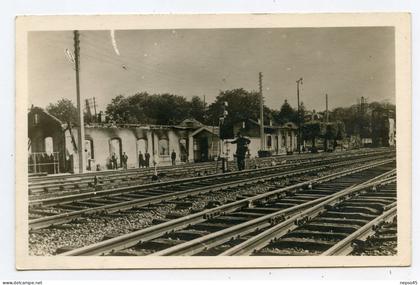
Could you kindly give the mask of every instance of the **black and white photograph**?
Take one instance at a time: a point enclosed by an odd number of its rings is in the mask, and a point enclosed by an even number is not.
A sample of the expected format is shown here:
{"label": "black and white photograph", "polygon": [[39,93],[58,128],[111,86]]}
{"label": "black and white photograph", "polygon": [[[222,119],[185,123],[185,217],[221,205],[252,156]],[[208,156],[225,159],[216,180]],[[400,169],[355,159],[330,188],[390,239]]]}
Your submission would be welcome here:
{"label": "black and white photograph", "polygon": [[[49,21],[48,17],[22,19],[17,43],[19,75],[17,122],[21,121],[17,129],[18,173],[23,181],[17,184],[17,238],[17,253],[22,268],[97,268],[141,267],[233,267],[298,266],[302,260],[304,266],[408,265],[410,253],[410,170],[404,170],[410,163],[411,134],[406,131],[410,124],[409,63],[404,61],[408,56],[408,16],[403,14],[372,15],[373,24],[362,24],[370,17],[360,17],[360,25],[349,15],[336,22],[334,15],[315,16],[313,24],[302,15],[283,19],[278,15],[240,16],[237,23],[234,16],[178,16],[170,23],[171,16],[139,17],[138,21],[130,20],[126,27],[113,18],[87,21],[86,27],[79,24],[83,17],[64,21],[64,29],[57,25],[59,16]],[[82,257],[95,257],[96,264],[81,264]]]}

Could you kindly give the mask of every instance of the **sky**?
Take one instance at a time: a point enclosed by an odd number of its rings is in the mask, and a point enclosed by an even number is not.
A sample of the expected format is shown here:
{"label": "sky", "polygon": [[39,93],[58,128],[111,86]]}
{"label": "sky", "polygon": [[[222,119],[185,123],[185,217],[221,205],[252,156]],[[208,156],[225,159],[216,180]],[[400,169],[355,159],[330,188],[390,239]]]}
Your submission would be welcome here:
{"label": "sky", "polygon": [[[386,101],[395,104],[395,60],[394,29],[390,27],[340,27],[334,28],[187,29],[181,30],[115,30],[113,43],[110,31],[80,31],[80,88],[82,99],[95,98],[99,110],[104,110],[116,95],[128,96],[138,92],[167,93],[185,96],[188,100],[193,96],[205,97],[206,103],[212,103],[221,90],[243,88],[250,91],[258,89],[258,73],[263,72],[263,92],[265,103],[270,108],[279,109],[285,99],[293,106],[297,106],[296,81],[302,77],[304,82],[300,87],[300,98],[308,109],[325,110],[325,94],[328,93],[330,109],[355,104],[362,95],[370,101]],[[29,104],[44,107],[64,97],[76,102],[75,71],[71,58],[74,48],[73,31],[30,32],[28,36],[28,72]]]}

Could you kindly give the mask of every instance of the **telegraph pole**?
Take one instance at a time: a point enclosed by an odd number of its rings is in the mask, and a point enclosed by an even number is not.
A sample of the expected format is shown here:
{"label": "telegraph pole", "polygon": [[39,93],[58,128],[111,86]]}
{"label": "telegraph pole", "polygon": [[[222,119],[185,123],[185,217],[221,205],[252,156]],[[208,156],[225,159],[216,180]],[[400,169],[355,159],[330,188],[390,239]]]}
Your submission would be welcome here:
{"label": "telegraph pole", "polygon": [[88,121],[91,121],[92,114],[91,112],[91,108],[89,99],[87,99],[85,100],[86,104],[86,109]]}
{"label": "telegraph pole", "polygon": [[[329,121],[328,103],[328,94],[325,94],[325,98],[326,110],[325,119],[326,129]],[[329,147],[329,141],[327,138],[326,143],[326,148],[328,151]]]}
{"label": "telegraph pole", "polygon": [[261,143],[260,149],[263,150],[265,149],[264,138],[264,118],[263,107],[264,101],[263,97],[262,84],[262,72],[259,72],[259,86],[260,104],[260,145]]}
{"label": "telegraph pole", "polygon": [[95,97],[93,97],[93,102],[95,117],[95,121],[97,117],[96,102]]}
{"label": "telegraph pole", "polygon": [[298,124],[298,134],[297,138],[298,150],[299,155],[301,152],[301,146],[300,148],[301,142],[301,130],[300,113],[300,95],[299,84],[303,85],[303,78],[300,78],[300,79],[296,81],[297,87],[297,96],[298,112],[298,116],[297,120]]}
{"label": "telegraph pole", "polygon": [[75,69],[76,77],[76,85],[77,103],[77,107],[79,119],[78,140],[78,147],[77,151],[78,153],[78,157],[79,173],[84,173],[86,168],[85,156],[84,149],[84,140],[85,136],[84,125],[83,109],[80,91],[79,73],[80,67],[80,49],[79,42],[80,44],[79,35],[79,31],[75,29],[74,34]]}
{"label": "telegraph pole", "polygon": [[326,123],[330,122],[329,121],[329,117],[328,104],[328,94],[325,94],[326,106]]}

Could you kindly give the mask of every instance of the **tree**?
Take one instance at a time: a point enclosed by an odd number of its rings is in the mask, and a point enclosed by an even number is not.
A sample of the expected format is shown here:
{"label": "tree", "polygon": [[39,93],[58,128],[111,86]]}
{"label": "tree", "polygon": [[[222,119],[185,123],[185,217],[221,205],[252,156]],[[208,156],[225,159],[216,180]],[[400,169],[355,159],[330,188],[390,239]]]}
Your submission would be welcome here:
{"label": "tree", "polygon": [[[249,119],[258,120],[260,116],[260,96],[258,92],[253,91],[249,92],[241,88],[231,90],[221,91],[219,95],[216,97],[216,101],[209,106],[208,113],[208,123],[218,122],[223,112],[225,101],[228,104],[226,108],[228,113],[227,120],[234,124]],[[264,106],[264,123],[267,125],[272,116],[272,110],[266,106]]]}
{"label": "tree", "polygon": [[282,124],[289,122],[292,122],[297,123],[297,111],[291,107],[289,103],[288,103],[286,99],[280,109],[280,112],[276,113],[276,115],[275,119],[277,123]]}
{"label": "tree", "polygon": [[333,121],[335,122],[322,123],[321,126],[321,136],[324,140],[324,151],[328,151],[328,142],[332,140],[333,140],[333,149],[335,149],[337,145],[337,141],[340,140],[344,139],[345,135],[345,126],[343,122],[341,121]]}
{"label": "tree", "polygon": [[189,117],[189,103],[184,97],[170,94],[161,94],[159,95],[153,95],[149,97],[144,108],[147,117],[151,119],[155,124],[168,125],[177,124]]}
{"label": "tree", "polygon": [[184,97],[170,94],[160,94],[150,95],[147,93],[143,92],[127,97],[120,95],[112,99],[111,103],[107,105],[106,113],[117,123],[148,124],[159,124],[164,125],[173,124],[177,124],[188,117],[190,113],[190,104]]}
{"label": "tree", "polygon": [[382,124],[386,124],[384,118],[394,117],[395,111],[395,105],[385,102],[372,102],[367,105],[367,108],[362,111],[359,105],[355,105],[345,108],[342,107],[336,108],[329,114],[332,121],[340,121],[344,124],[345,134],[349,136],[357,135],[363,138],[367,138],[371,137],[374,139],[378,136],[382,136],[386,130],[384,130]]}
{"label": "tree", "polygon": [[[112,99],[110,105],[109,103],[106,109],[107,116],[108,115],[109,116],[111,120],[117,123],[134,123],[135,119],[133,118],[129,118],[130,108],[131,108],[129,103],[127,99],[122,95],[118,95],[118,96]],[[138,112],[138,114],[142,114],[142,112]]]}
{"label": "tree", "polygon": [[69,99],[62,98],[56,103],[51,103],[46,107],[46,111],[60,120],[68,124],[70,123],[74,125],[78,125],[78,114],[77,109],[71,100]]}
{"label": "tree", "polygon": [[314,151],[316,146],[315,145],[316,138],[320,137],[321,133],[321,125],[319,121],[312,121],[305,123],[302,127],[302,138],[305,140],[311,140],[312,146],[312,150]]}
{"label": "tree", "polygon": [[296,121],[299,122],[301,123],[299,124],[303,124],[305,120],[304,121],[306,109],[304,103],[302,102],[300,102],[300,106],[299,111],[296,111],[296,118],[297,116]]}
{"label": "tree", "polygon": [[372,110],[371,124],[372,130],[372,142],[373,146],[389,146],[389,117],[388,110],[387,110],[381,106],[377,106],[374,110]]}
{"label": "tree", "polygon": [[341,121],[337,121],[335,122],[336,128],[336,134],[334,140],[334,149],[335,149],[337,145],[337,141],[342,140],[345,138],[345,124]]}
{"label": "tree", "polygon": [[204,122],[206,119],[206,105],[205,103],[201,98],[197,96],[193,96],[190,102],[189,101],[189,106],[190,110],[189,113],[191,117],[199,121],[200,122]]}
{"label": "tree", "polygon": [[335,123],[323,123],[322,126],[322,136],[324,139],[324,149],[325,153],[329,149],[328,144],[329,141],[335,139],[337,134],[337,127]]}

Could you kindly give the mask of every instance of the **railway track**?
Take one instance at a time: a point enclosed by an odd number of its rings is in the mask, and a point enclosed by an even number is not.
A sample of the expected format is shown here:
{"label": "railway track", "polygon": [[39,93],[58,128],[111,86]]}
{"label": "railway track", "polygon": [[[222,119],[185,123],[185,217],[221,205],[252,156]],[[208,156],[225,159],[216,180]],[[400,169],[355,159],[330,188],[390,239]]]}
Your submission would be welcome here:
{"label": "railway track", "polygon": [[[101,188],[112,188],[116,185],[126,184],[127,185],[149,181],[154,172],[153,166],[148,168],[121,170],[115,170],[92,172],[80,174],[70,174],[55,176],[49,176],[29,179],[28,191],[31,196],[40,196],[53,193],[78,192],[86,190],[92,190],[94,177],[96,176],[101,179]],[[159,172],[165,174],[165,178],[174,179],[181,177],[189,176],[192,177],[204,174],[211,174],[216,173],[215,163],[207,162],[203,163],[185,164],[177,166],[164,166],[158,168]]]}
{"label": "railway track", "polygon": [[[254,170],[202,177],[199,179],[186,179],[155,184],[132,187],[125,187],[117,189],[66,196],[40,200],[30,201],[29,206],[29,225],[30,229],[37,229],[68,222],[85,215],[99,213],[106,213],[124,210],[136,207],[142,207],[219,190],[256,183],[260,181],[276,179],[281,179],[321,171],[328,168],[333,168],[346,165],[365,162],[373,158],[378,159],[381,155],[371,157],[365,157],[351,160],[335,162],[339,158],[312,162],[316,166],[308,166],[305,164],[296,165],[294,169],[285,171],[279,174],[279,170],[284,170],[285,166],[270,167]],[[390,154],[381,154],[387,156]]]}
{"label": "railway track", "polygon": [[356,236],[349,244],[349,247],[347,253],[345,254],[358,256],[365,255],[383,256],[396,255],[397,253],[397,214],[395,209],[389,209],[390,213],[385,213],[382,215],[387,215],[387,219],[382,219],[378,225],[375,225],[370,228],[363,234],[361,230]]}
{"label": "railway track", "polygon": [[246,234],[255,233],[265,228],[288,220],[290,216],[328,199],[332,195],[351,189],[363,178],[369,177],[370,181],[365,183],[372,183],[376,180],[395,175],[394,167],[395,163],[393,159],[382,160],[382,161],[356,167],[299,183],[262,194],[253,196],[166,222],[131,233],[63,253],[62,255],[191,255],[199,254],[214,255],[211,250]]}
{"label": "railway track", "polygon": [[353,241],[369,236],[375,228],[390,219],[394,219],[396,212],[396,176],[391,176],[374,183],[370,183],[348,190],[306,210],[290,219],[252,237],[243,242],[225,251],[220,255],[338,255],[346,255],[352,251]]}
{"label": "railway track", "polygon": [[180,179],[173,181],[166,181],[162,183],[154,183],[138,184],[134,186],[121,186],[116,189],[100,190],[91,189],[90,191],[86,191],[82,193],[70,194],[70,195],[63,193],[60,195],[53,197],[37,199],[29,197],[30,206],[39,205],[46,205],[59,204],[76,199],[96,197],[103,195],[107,196],[111,194],[125,192],[139,189],[143,189],[153,187],[163,187],[174,184],[192,182],[211,180],[212,181],[224,178],[252,175],[270,171],[280,170],[297,167],[301,167],[305,165],[315,165],[321,163],[330,163],[337,162],[348,159],[356,159],[366,157],[371,157],[372,159],[383,155],[393,155],[389,152],[377,152],[373,153],[345,154],[337,156],[305,160],[288,164],[272,166],[256,169],[252,169],[240,172],[233,173],[217,174],[197,177]]}
{"label": "railway track", "polygon": [[[29,177],[29,182],[33,184],[52,183],[58,183],[74,178],[91,178],[96,175],[104,175],[121,174],[122,170],[120,169],[118,170],[108,170],[91,172],[83,173],[69,174],[65,174],[45,176],[39,176]],[[285,156],[283,155],[259,158],[257,157],[249,161],[253,161],[252,166],[255,164],[262,165],[266,163],[270,163],[272,159],[293,160],[297,160],[316,157],[327,156],[341,155],[343,153],[320,153],[316,154],[308,153],[306,154],[293,155]],[[196,162],[198,163],[185,164],[181,164],[174,166],[162,166],[158,169],[167,170],[177,170],[192,167],[190,168],[201,170],[202,166],[205,170],[209,167],[213,168],[215,164],[214,162]],[[130,173],[147,172],[151,170],[151,168],[134,168],[123,171],[126,173]],[[367,153],[372,153],[387,150],[385,149],[377,149],[373,150],[367,149],[363,151]],[[361,151],[347,151],[344,153],[356,153]],[[230,165],[234,168],[236,166],[233,164]]]}
{"label": "railway track", "polygon": [[[70,193],[77,193],[95,190],[93,181],[95,176],[99,177],[102,183],[96,188],[109,189],[116,187],[135,185],[141,184],[149,182],[154,172],[154,168],[143,168],[141,169],[136,169],[109,171],[92,172],[80,174],[38,177],[29,179],[28,192],[29,190],[30,200],[62,195]],[[217,170],[214,162],[206,162],[204,163],[185,164],[177,166],[167,166],[159,167],[159,173],[165,174],[164,180],[194,177],[212,174],[216,174]],[[311,155],[308,154],[287,156],[276,156],[265,158],[256,158],[248,161],[248,167],[250,168],[270,166],[273,162],[277,163],[281,162],[286,163],[296,163],[318,159],[325,157],[342,157],[354,155],[354,152]],[[368,150],[364,154],[372,154],[385,151],[383,150]],[[229,166],[230,171],[236,170],[235,163],[230,163]]]}
{"label": "railway track", "polygon": [[[382,205],[378,208],[385,211],[381,214],[345,238],[341,240],[336,244],[321,254],[326,256],[335,255],[348,255],[353,252],[353,248],[356,244],[361,245],[360,241],[364,242],[368,239],[376,234],[376,229],[384,224],[387,224],[393,221],[397,216],[397,210],[396,201],[390,204]],[[373,207],[373,210],[377,210],[377,207]],[[368,209],[365,205],[364,208]],[[391,185],[395,188],[395,185]],[[392,234],[393,238],[395,236]]]}

